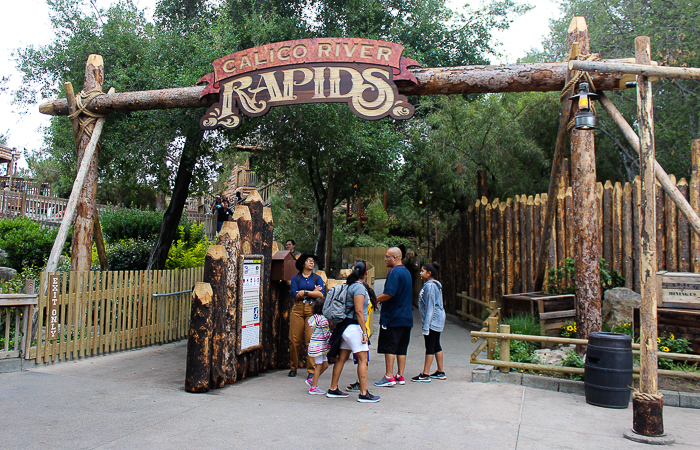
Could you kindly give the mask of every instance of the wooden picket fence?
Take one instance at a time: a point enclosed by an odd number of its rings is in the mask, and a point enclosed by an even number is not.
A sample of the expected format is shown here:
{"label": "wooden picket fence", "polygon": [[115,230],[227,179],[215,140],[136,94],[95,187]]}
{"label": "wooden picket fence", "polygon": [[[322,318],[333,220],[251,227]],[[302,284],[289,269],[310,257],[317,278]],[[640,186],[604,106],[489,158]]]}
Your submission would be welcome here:
{"label": "wooden picket fence", "polygon": [[32,339],[37,345],[29,349],[28,358],[35,359],[37,363],[78,358],[138,347],[169,342],[187,337],[189,329],[191,301],[191,291],[195,283],[203,280],[203,268],[157,271],[85,272],[63,272],[55,274],[59,279],[59,293],[57,305],[58,330],[55,338],[51,339],[49,330],[50,294],[47,284],[50,280],[42,273]]}
{"label": "wooden picket fence", "polygon": [[387,248],[363,247],[349,247],[342,249],[343,258],[348,262],[352,262],[355,260],[363,260],[368,262],[373,265],[375,271],[374,275],[378,278],[387,278],[388,270],[385,264],[384,259]]}
{"label": "wooden picket fence", "polygon": [[[445,307],[449,313],[458,314],[462,309],[462,299],[455,295],[460,292],[486,303],[507,294],[531,292],[534,286],[535,273],[548,194],[517,196],[513,199],[488,201],[485,197],[474,202],[458,223],[435,249],[436,259],[441,265],[441,277]],[[596,187],[599,216],[600,255],[604,258],[609,268],[620,272],[625,279],[625,286],[638,292],[640,285],[639,228],[641,185],[638,177],[631,183],[598,183]],[[658,270],[689,272],[700,272],[700,240],[691,230],[687,221],[657,182],[656,193]],[[547,269],[562,266],[566,258],[574,256],[574,220],[572,210],[572,192],[570,187],[559,191],[556,201],[555,217],[548,252]],[[676,185],[698,211],[698,182],[691,189],[685,179],[681,179]],[[481,306],[471,301],[467,314],[481,318]]]}

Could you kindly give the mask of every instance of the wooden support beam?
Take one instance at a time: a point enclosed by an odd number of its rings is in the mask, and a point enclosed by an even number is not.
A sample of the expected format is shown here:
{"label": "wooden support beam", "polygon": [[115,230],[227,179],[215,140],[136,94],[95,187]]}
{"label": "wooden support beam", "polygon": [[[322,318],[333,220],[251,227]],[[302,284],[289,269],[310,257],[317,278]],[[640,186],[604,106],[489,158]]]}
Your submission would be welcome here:
{"label": "wooden support beam", "polygon": [[209,309],[211,313],[211,349],[210,388],[223,388],[226,382],[226,369],[227,361],[226,348],[228,343],[226,325],[227,296],[228,292],[227,277],[229,261],[226,249],[221,245],[209,245],[205,259],[203,277],[203,281],[211,286],[212,296]]}
{"label": "wooden support beam", "polygon": [[237,223],[232,221],[225,221],[217,238],[217,244],[222,246],[226,250],[228,263],[226,270],[225,323],[224,326],[225,333],[224,337],[225,341],[224,346],[224,375],[226,384],[231,384],[235,382],[237,378],[237,361],[236,352],[239,318],[237,317],[238,283],[240,276],[238,267],[241,243],[239,231]]}
{"label": "wooden support beam", "polygon": [[[600,331],[602,323],[601,292],[599,270],[599,245],[598,208],[596,194],[596,175],[594,141],[594,132],[590,130],[574,130],[571,134],[571,178],[573,198],[574,248],[576,299],[577,322],[580,337],[587,339],[591,331]],[[590,54],[589,37],[586,23],[584,17],[574,17],[568,30],[567,42],[570,47],[574,42],[579,42],[579,54],[584,55]],[[574,104],[573,116],[578,111],[578,105]]]}
{"label": "wooden support beam", "polygon": [[207,392],[210,388],[212,315],[212,302],[213,292],[209,283],[197,282],[192,293],[192,303],[189,336],[187,350],[185,388],[186,392],[198,393]]}
{"label": "wooden support beam", "polygon": [[[653,164],[655,176],[658,181],[668,195],[673,201],[680,212],[685,216],[696,235],[700,236],[700,217],[670,177],[654,158]],[[632,147],[640,154],[640,139],[610,99],[604,93],[600,93],[599,103],[616,124]]]}
{"label": "wooden support beam", "polygon": [[[568,67],[566,61],[556,63],[537,63],[498,65],[479,65],[456,67],[411,69],[419,84],[398,81],[397,85],[400,95],[427,95],[543,91],[561,91],[565,84]],[[89,107],[91,111],[106,114],[117,111],[127,111],[180,108],[200,108],[210,106],[219,99],[215,95],[199,98],[204,86],[195,86],[158,90],[120,93],[109,98],[99,97],[90,102]],[[600,90],[626,89],[622,74],[597,74],[593,73],[592,77],[596,87]],[[39,105],[40,113],[51,115],[68,115],[68,107],[66,99],[57,99]]]}
{"label": "wooden support beam", "polygon": [[109,271],[109,266],[107,258],[105,242],[103,236],[99,219],[99,215],[96,210],[93,222],[93,239],[95,243],[100,264],[101,270],[105,271]]}
{"label": "wooden support beam", "polygon": [[617,63],[594,61],[572,61],[569,62],[569,70],[580,70],[597,73],[643,75],[647,77],[657,77],[683,79],[700,80],[700,68],[673,67],[635,64]]}
{"label": "wooden support beam", "polygon": [[[641,350],[640,392],[653,395],[658,393],[657,324],[657,275],[656,241],[655,154],[652,90],[651,80],[640,74],[637,78],[637,93],[640,153],[640,173],[642,186],[641,209],[641,250],[640,254],[641,266],[640,342]],[[637,37],[635,41],[636,56],[638,64],[650,64],[650,39],[646,37]]]}

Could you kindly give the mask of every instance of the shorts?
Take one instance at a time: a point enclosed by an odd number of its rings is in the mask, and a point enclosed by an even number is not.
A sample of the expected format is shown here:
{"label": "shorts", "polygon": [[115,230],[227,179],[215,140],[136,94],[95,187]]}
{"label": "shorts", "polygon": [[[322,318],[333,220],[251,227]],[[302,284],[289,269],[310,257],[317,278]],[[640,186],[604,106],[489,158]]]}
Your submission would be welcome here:
{"label": "shorts", "polygon": [[342,335],[342,340],[340,344],[340,349],[349,350],[353,353],[356,353],[364,351],[369,351],[368,343],[362,343],[362,330],[359,324],[352,324],[347,326]]}
{"label": "shorts", "polygon": [[440,337],[441,333],[431,329],[428,335],[424,335],[426,355],[433,355],[437,353],[442,351],[440,343]]}
{"label": "shorts", "polygon": [[314,363],[317,364],[321,364],[328,361],[327,355],[325,354],[322,355],[314,357]]}
{"label": "shorts", "polygon": [[381,354],[401,355],[406,356],[410,340],[411,327],[387,327],[381,326],[379,335],[377,352]]}

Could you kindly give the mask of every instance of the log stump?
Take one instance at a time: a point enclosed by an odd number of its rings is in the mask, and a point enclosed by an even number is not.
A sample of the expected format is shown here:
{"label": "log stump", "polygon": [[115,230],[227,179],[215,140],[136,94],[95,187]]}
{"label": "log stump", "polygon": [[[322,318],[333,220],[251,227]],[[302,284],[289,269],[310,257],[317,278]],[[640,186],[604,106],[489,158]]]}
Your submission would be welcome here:
{"label": "log stump", "polygon": [[208,392],[210,385],[210,374],[212,315],[211,305],[213,294],[211,287],[208,283],[197,282],[192,293],[192,303],[190,327],[188,341],[186,371],[185,390],[194,393]]}

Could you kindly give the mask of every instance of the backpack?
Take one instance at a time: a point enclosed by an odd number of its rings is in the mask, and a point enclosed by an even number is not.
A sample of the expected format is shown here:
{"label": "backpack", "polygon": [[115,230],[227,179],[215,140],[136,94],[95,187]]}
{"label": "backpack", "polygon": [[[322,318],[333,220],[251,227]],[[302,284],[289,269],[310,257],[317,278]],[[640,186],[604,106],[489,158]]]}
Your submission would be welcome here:
{"label": "backpack", "polygon": [[323,308],[323,314],[329,322],[336,324],[342,321],[347,317],[346,298],[348,285],[344,283],[331,288],[327,293]]}

